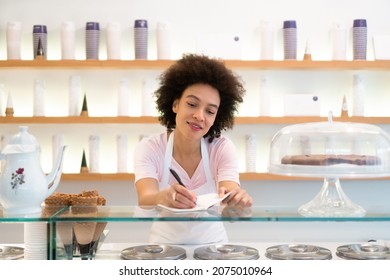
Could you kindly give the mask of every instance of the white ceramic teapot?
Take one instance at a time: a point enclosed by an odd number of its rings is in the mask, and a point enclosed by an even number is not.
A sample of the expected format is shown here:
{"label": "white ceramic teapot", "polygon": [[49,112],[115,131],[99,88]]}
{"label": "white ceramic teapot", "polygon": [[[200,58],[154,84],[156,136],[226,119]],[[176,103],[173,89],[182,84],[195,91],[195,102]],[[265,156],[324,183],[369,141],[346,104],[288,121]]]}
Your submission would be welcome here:
{"label": "white ceramic teapot", "polygon": [[6,160],[0,176],[0,202],[3,207],[3,214],[6,216],[23,216],[33,214],[40,214],[42,209],[41,205],[47,197],[51,195],[59,185],[62,172],[62,163],[65,146],[61,147],[55,164],[52,171],[47,176],[43,171],[40,164],[40,147],[34,136],[27,132],[28,127],[24,126],[19,126],[19,132],[10,139],[10,141],[3,150],[1,154],[1,159]]}

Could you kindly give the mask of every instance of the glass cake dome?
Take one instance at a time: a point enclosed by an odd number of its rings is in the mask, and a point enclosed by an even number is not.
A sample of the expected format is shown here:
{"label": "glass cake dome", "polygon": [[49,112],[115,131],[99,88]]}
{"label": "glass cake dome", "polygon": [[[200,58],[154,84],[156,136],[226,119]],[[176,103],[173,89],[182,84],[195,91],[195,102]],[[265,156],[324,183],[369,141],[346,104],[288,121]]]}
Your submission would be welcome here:
{"label": "glass cake dome", "polygon": [[364,216],[366,212],[362,207],[351,202],[341,188],[339,178],[370,178],[390,176],[390,135],[378,126],[367,124],[347,122],[334,122],[330,114],[328,122],[305,123],[287,126],[283,128],[275,134],[271,142],[268,169],[269,173],[289,176],[316,177],[324,178],[324,184],[319,194],[311,201],[301,206],[298,211],[302,216],[318,216],[322,217],[343,216]]}

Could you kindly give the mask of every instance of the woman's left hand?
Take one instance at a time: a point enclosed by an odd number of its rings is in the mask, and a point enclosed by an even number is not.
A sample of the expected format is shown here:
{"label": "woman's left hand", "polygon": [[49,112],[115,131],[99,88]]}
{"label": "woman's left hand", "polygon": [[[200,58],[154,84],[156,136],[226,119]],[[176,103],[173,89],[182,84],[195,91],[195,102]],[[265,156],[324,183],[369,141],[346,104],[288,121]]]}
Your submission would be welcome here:
{"label": "woman's left hand", "polygon": [[222,201],[231,207],[239,206],[240,207],[251,207],[253,202],[251,196],[243,189],[239,187],[238,186],[231,189],[221,186],[219,189],[219,196],[222,196],[229,192],[230,192],[230,194],[227,198]]}

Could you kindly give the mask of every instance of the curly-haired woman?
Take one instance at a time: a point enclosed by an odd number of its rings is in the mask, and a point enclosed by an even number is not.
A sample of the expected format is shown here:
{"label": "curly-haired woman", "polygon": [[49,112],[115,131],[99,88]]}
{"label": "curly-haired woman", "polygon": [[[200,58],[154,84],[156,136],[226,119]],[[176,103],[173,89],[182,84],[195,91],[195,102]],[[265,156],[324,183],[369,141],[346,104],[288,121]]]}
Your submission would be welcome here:
{"label": "curly-haired woman", "polygon": [[[248,207],[252,206],[252,199],[244,189],[240,188],[238,168],[238,161],[234,144],[220,133],[224,130],[231,129],[234,123],[234,117],[239,105],[243,100],[245,90],[239,78],[220,61],[203,55],[187,54],[161,74],[159,87],[155,93],[160,123],[167,128],[166,132],[142,140],[135,149],[134,165],[135,171],[135,185],[137,192],[139,205],[155,205],[159,204],[176,208],[192,208],[196,206],[197,196],[210,193],[216,193],[220,196],[231,193],[224,202],[230,206]],[[227,235],[222,222],[155,222],[152,227],[150,241],[161,243],[196,244],[204,243],[227,242]],[[181,179],[182,186],[170,172],[170,168],[175,170]]]}

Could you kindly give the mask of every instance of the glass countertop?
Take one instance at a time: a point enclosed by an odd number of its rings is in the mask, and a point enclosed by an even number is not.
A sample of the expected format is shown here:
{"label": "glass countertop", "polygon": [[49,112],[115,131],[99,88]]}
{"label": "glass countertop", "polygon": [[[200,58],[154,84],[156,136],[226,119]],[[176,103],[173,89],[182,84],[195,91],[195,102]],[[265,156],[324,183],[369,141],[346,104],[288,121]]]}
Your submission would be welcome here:
{"label": "glass countertop", "polygon": [[285,206],[281,207],[265,206],[256,206],[249,208],[241,208],[214,206],[205,211],[189,212],[172,212],[168,210],[157,207],[149,206],[142,207],[138,206],[100,206],[96,207],[68,207],[56,208],[49,212],[46,206],[40,215],[18,216],[7,217],[3,215],[2,209],[0,206],[0,222],[41,222],[82,221],[113,222],[136,222],[159,221],[239,221],[262,222],[295,222],[318,221],[390,221],[390,209],[380,209],[376,211],[368,211],[364,217],[304,217],[298,213],[299,206]]}

